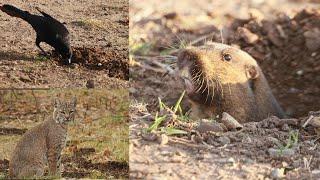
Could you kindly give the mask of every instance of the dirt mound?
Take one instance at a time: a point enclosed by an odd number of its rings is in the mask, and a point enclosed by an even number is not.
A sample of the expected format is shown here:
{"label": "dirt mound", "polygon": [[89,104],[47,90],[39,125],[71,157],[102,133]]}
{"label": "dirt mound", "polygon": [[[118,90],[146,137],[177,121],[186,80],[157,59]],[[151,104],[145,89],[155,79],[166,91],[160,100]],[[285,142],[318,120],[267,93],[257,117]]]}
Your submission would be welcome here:
{"label": "dirt mound", "polygon": [[[91,70],[102,70],[106,71],[108,76],[118,78],[124,80],[128,80],[129,78],[129,67],[127,59],[127,54],[124,52],[118,51],[114,49],[110,49],[106,50],[99,48],[74,47],[73,49],[73,53],[72,62],[78,64],[87,68]],[[60,58],[58,58],[57,59],[58,55],[56,52],[53,52],[54,56],[57,57],[54,59],[60,63],[62,63]]]}
{"label": "dirt mound", "polygon": [[303,10],[291,18],[283,14],[279,15],[277,19],[273,21],[269,21],[263,20],[260,22],[254,19],[242,20],[235,20],[230,28],[235,32],[228,35],[230,44],[238,44],[244,50],[253,56],[258,62],[262,68],[268,80],[278,99],[288,114],[294,117],[300,117],[304,115],[309,111],[319,109],[319,104],[315,103],[320,101],[320,75],[319,77],[320,68],[320,10]]}

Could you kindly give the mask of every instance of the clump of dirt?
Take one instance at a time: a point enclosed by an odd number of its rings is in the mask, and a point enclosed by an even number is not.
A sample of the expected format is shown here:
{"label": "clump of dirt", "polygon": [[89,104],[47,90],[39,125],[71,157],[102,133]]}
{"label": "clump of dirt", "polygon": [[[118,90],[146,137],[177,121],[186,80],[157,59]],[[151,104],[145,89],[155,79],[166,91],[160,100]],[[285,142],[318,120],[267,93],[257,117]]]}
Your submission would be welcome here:
{"label": "clump of dirt", "polygon": [[320,10],[303,10],[291,18],[283,14],[279,15],[277,19],[270,21],[266,20],[258,21],[254,19],[242,20],[235,20],[231,28],[234,32],[229,35],[229,39],[230,43],[237,44],[244,50],[253,56],[257,60],[266,76],[278,99],[288,114],[294,117],[299,117],[311,110],[318,110],[318,104],[314,102],[320,102],[320,78],[319,74],[320,68]]}
{"label": "clump of dirt", "polygon": [[[107,50],[99,48],[76,47],[74,47],[73,50],[72,63],[76,63],[87,68],[91,70],[102,70],[106,71],[108,76],[118,78],[124,80],[128,80],[129,78],[129,65],[127,59],[127,54],[120,51],[118,51],[114,49],[107,49]],[[53,52],[54,56],[56,57],[59,55],[55,52]],[[61,59],[57,58],[54,59],[58,61],[61,63]]]}

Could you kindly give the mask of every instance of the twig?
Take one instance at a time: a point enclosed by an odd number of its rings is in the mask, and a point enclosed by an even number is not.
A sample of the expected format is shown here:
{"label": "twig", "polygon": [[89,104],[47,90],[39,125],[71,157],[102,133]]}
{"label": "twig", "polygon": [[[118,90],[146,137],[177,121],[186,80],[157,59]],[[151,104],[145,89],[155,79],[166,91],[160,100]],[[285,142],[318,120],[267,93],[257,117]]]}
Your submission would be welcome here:
{"label": "twig", "polygon": [[305,128],[308,124],[314,117],[315,116],[311,115],[310,116],[307,120],[302,127]]}
{"label": "twig", "polygon": [[207,145],[201,145],[195,144],[191,141],[184,141],[180,139],[177,138],[173,139],[172,138],[168,140],[170,141],[168,142],[184,145],[190,147],[190,148],[203,149],[209,150],[213,148]]}

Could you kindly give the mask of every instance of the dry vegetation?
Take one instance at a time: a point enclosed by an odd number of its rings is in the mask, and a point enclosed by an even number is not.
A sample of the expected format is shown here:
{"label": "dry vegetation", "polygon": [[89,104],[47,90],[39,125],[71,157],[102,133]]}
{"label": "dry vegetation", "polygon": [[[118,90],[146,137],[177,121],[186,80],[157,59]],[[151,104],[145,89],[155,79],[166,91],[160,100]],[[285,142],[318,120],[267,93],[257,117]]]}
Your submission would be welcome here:
{"label": "dry vegetation", "polygon": [[128,136],[128,94],[126,90],[120,89],[110,90],[63,89],[59,90],[16,90],[0,91],[0,139],[1,143],[0,150],[0,178],[4,178],[7,176],[9,159],[13,149],[23,133],[28,129],[40,123],[47,118],[50,118],[52,111],[52,101],[54,97],[62,97],[69,98],[76,96],[78,100],[77,111],[77,115],[75,121],[70,123],[67,145],[63,152],[62,159],[63,168],[62,177],[77,178],[119,178],[121,179],[128,178],[129,167],[128,160],[129,159],[128,148],[129,143]]}

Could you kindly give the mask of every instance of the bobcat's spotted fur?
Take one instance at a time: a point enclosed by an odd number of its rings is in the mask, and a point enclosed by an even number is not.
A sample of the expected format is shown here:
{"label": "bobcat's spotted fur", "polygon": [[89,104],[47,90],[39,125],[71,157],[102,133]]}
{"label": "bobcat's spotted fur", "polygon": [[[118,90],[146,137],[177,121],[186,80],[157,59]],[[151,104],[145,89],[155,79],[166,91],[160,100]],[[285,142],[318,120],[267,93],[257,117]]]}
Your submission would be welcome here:
{"label": "bobcat's spotted fur", "polygon": [[76,105],[76,98],[72,98],[71,102],[62,102],[57,99],[54,102],[54,109],[52,118],[45,121],[39,125],[26,132],[18,143],[12,155],[9,166],[9,176],[12,178],[17,178],[40,177],[44,175],[44,169],[48,164],[49,171],[49,175],[56,176],[60,176],[60,157],[62,149],[65,147],[67,132],[67,123],[74,120]]}

